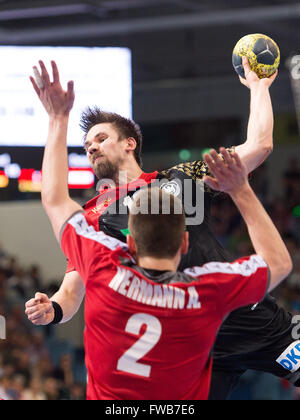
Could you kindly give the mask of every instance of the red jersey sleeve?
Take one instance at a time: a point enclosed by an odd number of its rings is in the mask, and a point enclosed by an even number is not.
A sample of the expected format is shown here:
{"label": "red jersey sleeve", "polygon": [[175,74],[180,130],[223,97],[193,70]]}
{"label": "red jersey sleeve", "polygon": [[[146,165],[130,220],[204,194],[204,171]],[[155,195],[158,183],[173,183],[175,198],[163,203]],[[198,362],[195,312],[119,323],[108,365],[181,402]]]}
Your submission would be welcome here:
{"label": "red jersey sleeve", "polygon": [[61,248],[68,260],[68,266],[74,268],[80,275],[82,279],[86,279],[96,262],[99,269],[112,263],[112,253],[121,246],[124,251],[127,251],[127,247],[124,243],[101,232],[95,230],[93,226],[89,225],[83,212],[79,212],[72,216],[65,224],[62,229],[60,236],[60,240]]}
{"label": "red jersey sleeve", "polygon": [[269,270],[267,265],[263,258],[257,255],[253,255],[239,259],[232,263],[213,262],[207,264],[202,267],[196,267],[185,270],[185,273],[201,279],[202,276],[208,276],[216,283],[219,296],[219,306],[225,314],[229,313],[238,308],[259,302],[264,298],[269,286]]}
{"label": "red jersey sleeve", "polygon": [[70,273],[71,272],[76,271],[76,270],[72,263],[67,259],[67,264],[66,273]]}

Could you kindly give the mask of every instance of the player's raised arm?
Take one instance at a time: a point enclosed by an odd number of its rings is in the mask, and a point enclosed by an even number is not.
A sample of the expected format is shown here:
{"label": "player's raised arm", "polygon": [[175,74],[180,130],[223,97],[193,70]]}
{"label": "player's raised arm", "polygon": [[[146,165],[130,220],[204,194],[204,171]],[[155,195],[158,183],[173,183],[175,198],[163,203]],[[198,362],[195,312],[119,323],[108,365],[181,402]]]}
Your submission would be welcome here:
{"label": "player's raised arm", "polygon": [[236,152],[231,155],[222,147],[220,151],[223,157],[223,161],[215,150],[212,150],[210,154],[205,154],[205,161],[214,177],[204,177],[204,181],[212,188],[216,190],[225,192],[229,194],[237,206],[247,225],[250,237],[254,248],[257,254],[261,256],[269,266],[271,277],[269,291],[275,288],[280,282],[286,278],[292,269],[292,262],[288,251],[279,233],[265,210],[259,201],[249,184],[247,177],[247,170]]}
{"label": "player's raised arm", "polygon": [[243,56],[243,63],[245,74],[245,79],[240,77],[240,82],[250,89],[250,113],[247,134],[247,140],[243,144],[236,146],[236,151],[244,164],[246,165],[247,171],[249,174],[251,172],[263,163],[273,150],[273,131],[274,119],[271,99],[269,89],[277,75],[277,71],[269,78],[259,79],[255,72],[251,70],[247,58]]}
{"label": "player's raised arm", "polygon": [[55,235],[59,240],[59,233],[61,228],[68,218],[77,211],[83,210],[80,206],[69,197],[68,182],[67,130],[68,128],[69,114],[74,104],[74,83],[70,81],[65,92],[61,85],[58,70],[55,61],[51,61],[53,76],[52,82],[43,61],[39,61],[40,69],[34,67],[35,78],[30,77],[34,89],[49,116],[49,131],[45,149],[42,170],[42,203],[50,219]]}

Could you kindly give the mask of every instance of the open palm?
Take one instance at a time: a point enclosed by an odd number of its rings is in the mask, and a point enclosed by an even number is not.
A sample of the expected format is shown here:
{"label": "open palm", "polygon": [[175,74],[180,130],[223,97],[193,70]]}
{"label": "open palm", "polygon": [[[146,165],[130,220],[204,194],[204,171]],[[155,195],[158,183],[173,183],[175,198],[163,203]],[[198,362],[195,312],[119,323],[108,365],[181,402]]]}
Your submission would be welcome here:
{"label": "open palm", "polygon": [[53,76],[53,82],[51,82],[48,72],[43,61],[39,61],[40,69],[40,72],[36,66],[34,68],[37,80],[30,76],[31,82],[40,100],[49,116],[68,115],[73,106],[75,97],[74,90],[74,82],[69,80],[66,92],[61,86],[58,68],[55,62],[51,61]]}

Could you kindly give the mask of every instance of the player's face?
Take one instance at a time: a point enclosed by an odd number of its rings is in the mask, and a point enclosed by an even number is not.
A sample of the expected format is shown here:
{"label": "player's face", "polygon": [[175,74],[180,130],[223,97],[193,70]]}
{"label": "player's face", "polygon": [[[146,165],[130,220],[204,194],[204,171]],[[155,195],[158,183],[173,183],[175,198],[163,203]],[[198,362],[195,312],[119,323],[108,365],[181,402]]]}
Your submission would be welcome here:
{"label": "player's face", "polygon": [[115,179],[119,171],[122,164],[126,158],[125,147],[125,143],[121,140],[119,142],[119,134],[112,124],[108,123],[102,123],[93,126],[86,136],[85,149],[90,163],[96,175],[100,179]]}

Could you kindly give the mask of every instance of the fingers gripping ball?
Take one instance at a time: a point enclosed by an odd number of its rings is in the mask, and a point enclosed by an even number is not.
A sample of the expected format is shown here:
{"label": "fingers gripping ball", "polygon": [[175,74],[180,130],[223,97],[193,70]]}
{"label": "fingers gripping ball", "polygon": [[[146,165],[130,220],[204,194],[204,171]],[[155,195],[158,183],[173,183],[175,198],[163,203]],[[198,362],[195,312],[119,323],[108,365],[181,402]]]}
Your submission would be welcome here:
{"label": "fingers gripping ball", "polygon": [[272,76],[278,67],[280,62],[280,50],[276,43],[268,36],[261,34],[249,34],[240,39],[234,47],[232,57],[233,66],[238,75],[245,78],[243,65],[242,64],[242,57],[246,56],[249,62],[250,68],[257,74],[260,79]]}

